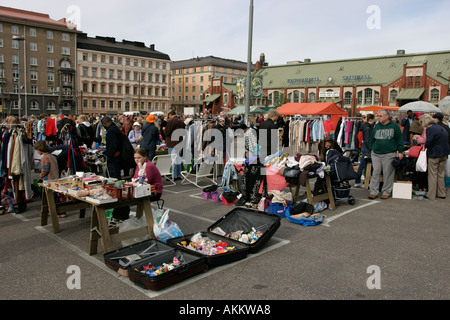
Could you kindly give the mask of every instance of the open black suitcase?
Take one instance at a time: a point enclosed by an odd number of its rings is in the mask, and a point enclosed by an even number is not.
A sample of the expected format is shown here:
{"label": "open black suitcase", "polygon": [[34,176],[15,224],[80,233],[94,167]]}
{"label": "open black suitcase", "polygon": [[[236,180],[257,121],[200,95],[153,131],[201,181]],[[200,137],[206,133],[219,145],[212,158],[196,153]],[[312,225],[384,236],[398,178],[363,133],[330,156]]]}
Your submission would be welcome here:
{"label": "open black suitcase", "polygon": [[[187,278],[207,270],[208,268],[203,257],[179,250],[158,240],[151,239],[135,244],[104,254],[104,261],[107,266],[116,271],[120,268],[127,270],[130,281],[144,288],[154,290],[160,290],[172,284],[177,283]],[[141,272],[144,266],[151,265],[155,267],[161,266],[164,264],[169,264],[173,261],[174,257],[183,262],[183,264],[161,274],[156,276],[151,276]]]}
{"label": "open black suitcase", "polygon": [[[278,229],[281,224],[281,217],[277,215],[244,208],[236,208],[209,227],[207,231],[202,231],[200,235],[208,237],[213,240],[226,242],[236,247],[237,250],[221,254],[211,256],[205,255],[201,255],[206,259],[206,263],[210,266],[217,266],[247,258],[248,253],[256,253],[261,250]],[[253,228],[263,233],[254,243],[248,243],[233,239],[227,236],[231,233],[242,230],[244,234],[252,231]],[[193,234],[181,237],[167,240],[167,244],[181,250],[185,250],[189,252],[197,253],[186,248],[179,243],[183,241],[189,242]],[[224,232],[217,233],[218,228]]]}
{"label": "open black suitcase", "polygon": [[251,231],[252,227],[263,234],[253,243],[249,243],[239,242],[249,247],[249,253],[256,253],[260,251],[281,225],[281,218],[279,215],[243,208],[235,208],[207,229],[211,232],[218,227],[227,234],[241,230],[245,233]]}
{"label": "open black suitcase", "polygon": [[174,247],[174,248],[200,256],[204,258],[208,266],[214,267],[233,262],[246,258],[248,254],[248,246],[242,244],[236,241],[230,239],[224,238],[216,234],[209,232],[200,232],[202,237],[206,237],[214,241],[221,242],[221,241],[225,242],[234,248],[234,250],[228,252],[211,255],[201,253],[187,248],[180,243],[184,241],[188,243],[192,240],[191,239],[195,234],[184,235],[184,236],[167,240],[167,244]]}

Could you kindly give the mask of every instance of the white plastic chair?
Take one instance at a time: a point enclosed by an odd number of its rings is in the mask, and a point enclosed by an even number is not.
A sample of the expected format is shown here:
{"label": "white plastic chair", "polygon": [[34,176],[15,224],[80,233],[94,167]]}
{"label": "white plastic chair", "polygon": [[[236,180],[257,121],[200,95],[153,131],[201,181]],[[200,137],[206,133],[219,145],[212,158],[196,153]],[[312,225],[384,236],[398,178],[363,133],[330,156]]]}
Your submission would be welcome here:
{"label": "white plastic chair", "polygon": [[153,162],[158,169],[162,177],[164,177],[172,183],[173,184],[168,186],[171,186],[176,185],[176,182],[173,180],[172,175],[172,170],[171,172],[173,162],[175,161],[176,155],[174,154],[166,154],[168,155],[163,155],[155,156],[153,160]]}
{"label": "white plastic chair", "polygon": [[[206,186],[200,186],[199,183],[202,179],[206,179],[210,181],[216,185],[216,170],[214,162],[208,163],[202,159],[200,160],[194,161],[194,164],[189,171],[184,171],[181,173],[184,179],[182,180],[181,184],[186,184],[186,181],[193,184],[198,188],[202,188]],[[195,181],[189,179],[189,175],[195,175]],[[195,166],[197,172],[192,173]]]}

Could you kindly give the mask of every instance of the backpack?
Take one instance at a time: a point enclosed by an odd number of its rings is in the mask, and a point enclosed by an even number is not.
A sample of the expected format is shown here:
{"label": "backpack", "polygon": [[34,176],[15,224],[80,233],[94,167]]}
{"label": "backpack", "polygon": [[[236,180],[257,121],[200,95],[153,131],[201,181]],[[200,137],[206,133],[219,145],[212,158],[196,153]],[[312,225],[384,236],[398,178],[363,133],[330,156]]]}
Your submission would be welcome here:
{"label": "backpack", "polygon": [[135,151],[131,143],[128,138],[125,134],[121,133],[120,136],[121,141],[120,142],[121,147],[120,151],[120,155],[122,162],[122,164],[125,169],[129,169],[133,168],[137,165],[136,164],[134,160],[134,153]]}

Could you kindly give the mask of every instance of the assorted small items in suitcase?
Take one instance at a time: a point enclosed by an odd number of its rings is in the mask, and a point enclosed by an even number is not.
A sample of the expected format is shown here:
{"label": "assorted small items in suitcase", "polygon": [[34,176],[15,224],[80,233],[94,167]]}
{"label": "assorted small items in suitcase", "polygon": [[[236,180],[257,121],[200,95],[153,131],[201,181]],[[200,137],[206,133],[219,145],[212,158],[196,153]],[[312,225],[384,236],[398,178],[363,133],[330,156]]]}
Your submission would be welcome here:
{"label": "assorted small items in suitcase", "polygon": [[187,249],[206,255],[213,255],[225,253],[233,251],[237,248],[225,242],[210,239],[208,236],[203,236],[200,232],[192,236],[189,243],[186,241],[182,241],[178,243]]}
{"label": "assorted small items in suitcase", "polygon": [[277,215],[245,208],[235,208],[207,229],[213,233],[235,240],[249,247],[249,252],[254,253],[259,252],[277,230],[281,224],[281,217]]}
{"label": "assorted small items in suitcase", "polygon": [[157,240],[151,239],[143,242],[122,248],[105,254],[104,259],[106,265],[115,271],[126,270],[129,280],[138,285],[147,289],[155,290],[159,290],[199,273],[207,270],[207,266],[204,259],[200,256],[181,251],[167,245]]}
{"label": "assorted small items in suitcase", "polygon": [[130,280],[136,284],[147,289],[158,290],[205,271],[210,267],[214,267],[246,259],[249,253],[255,253],[261,250],[280,226],[281,216],[245,208],[235,208],[216,222],[206,230],[175,238],[167,239],[166,243],[153,239],[122,248],[104,255],[105,264],[116,271],[126,270]]}
{"label": "assorted small items in suitcase", "polygon": [[224,238],[218,235],[208,232],[200,232],[180,237],[167,240],[167,244],[185,252],[189,252],[204,257],[208,266],[217,266],[241,260],[246,258],[248,254],[248,247],[245,245],[233,240]]}

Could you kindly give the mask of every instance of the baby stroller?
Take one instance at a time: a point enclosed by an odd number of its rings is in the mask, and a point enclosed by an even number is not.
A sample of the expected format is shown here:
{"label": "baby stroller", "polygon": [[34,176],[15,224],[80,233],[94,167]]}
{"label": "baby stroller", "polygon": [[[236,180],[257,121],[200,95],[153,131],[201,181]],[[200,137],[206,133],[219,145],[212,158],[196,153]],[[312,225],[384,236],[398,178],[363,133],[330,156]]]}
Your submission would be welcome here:
{"label": "baby stroller", "polygon": [[326,154],[326,164],[330,166],[330,173],[331,183],[335,200],[347,200],[350,205],[354,205],[355,201],[354,197],[350,195],[350,191],[351,187],[349,183],[350,180],[354,180],[356,175],[353,166],[352,161],[342,153],[334,149],[329,149]]}

